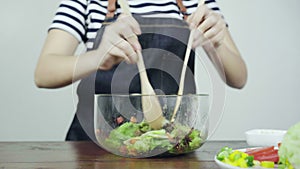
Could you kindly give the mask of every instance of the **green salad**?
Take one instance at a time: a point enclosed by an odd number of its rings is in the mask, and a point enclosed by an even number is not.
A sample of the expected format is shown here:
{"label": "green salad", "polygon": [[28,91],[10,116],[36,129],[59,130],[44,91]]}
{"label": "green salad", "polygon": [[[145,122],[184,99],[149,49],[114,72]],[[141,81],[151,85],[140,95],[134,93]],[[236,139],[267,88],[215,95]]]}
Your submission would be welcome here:
{"label": "green salad", "polygon": [[190,127],[182,125],[178,123],[169,123],[165,125],[162,129],[158,130],[154,130],[145,122],[136,123],[132,122],[126,122],[121,125],[115,129],[111,131],[108,137],[103,144],[110,149],[118,152],[123,155],[136,157],[143,156],[151,156],[151,154],[160,154],[160,152],[171,154],[180,154],[187,153],[193,151],[198,148],[203,144],[204,140],[200,136],[200,131]]}

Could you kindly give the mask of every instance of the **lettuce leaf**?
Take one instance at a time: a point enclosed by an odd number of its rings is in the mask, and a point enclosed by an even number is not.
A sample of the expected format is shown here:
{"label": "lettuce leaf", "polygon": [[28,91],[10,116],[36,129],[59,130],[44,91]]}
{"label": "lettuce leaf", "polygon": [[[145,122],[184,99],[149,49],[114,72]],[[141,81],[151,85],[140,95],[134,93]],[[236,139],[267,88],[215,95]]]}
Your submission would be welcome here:
{"label": "lettuce leaf", "polygon": [[298,123],[291,127],[290,127],[285,135],[279,148],[278,155],[279,153],[279,163],[281,163],[280,168],[284,169],[287,168],[287,169],[294,168],[300,168],[300,123]]}

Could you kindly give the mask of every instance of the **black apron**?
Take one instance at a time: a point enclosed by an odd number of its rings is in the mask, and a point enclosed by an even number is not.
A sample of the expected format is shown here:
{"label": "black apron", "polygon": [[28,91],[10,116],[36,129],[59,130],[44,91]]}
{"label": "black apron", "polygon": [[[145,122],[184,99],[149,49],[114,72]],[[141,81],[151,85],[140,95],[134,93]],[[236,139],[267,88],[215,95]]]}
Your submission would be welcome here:
{"label": "black apron", "polygon": [[[150,82],[155,91],[160,94],[177,94],[184,57],[190,32],[187,23],[183,20],[172,18],[148,18],[133,15],[140,25],[142,34],[138,36],[139,41],[142,47],[142,53]],[[77,88],[78,102],[76,114],[67,134],[66,140],[91,140],[96,141],[94,131],[94,94],[120,94],[141,93],[140,80],[137,65],[121,62],[120,64],[116,65],[111,69],[106,71],[100,70],[81,80]],[[194,75],[194,51],[192,51],[190,56],[186,73],[184,92],[184,94],[193,93],[196,91]],[[101,38],[105,29],[105,25],[103,25],[97,33],[92,50],[97,49],[101,41]],[[108,115],[109,119],[108,120],[114,121],[120,115]]]}

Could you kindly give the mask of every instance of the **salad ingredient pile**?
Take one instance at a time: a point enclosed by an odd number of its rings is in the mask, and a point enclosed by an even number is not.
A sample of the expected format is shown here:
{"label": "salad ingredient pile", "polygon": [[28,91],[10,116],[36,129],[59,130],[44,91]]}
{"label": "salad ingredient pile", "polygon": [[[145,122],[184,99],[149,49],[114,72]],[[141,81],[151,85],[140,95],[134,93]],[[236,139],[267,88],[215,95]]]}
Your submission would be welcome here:
{"label": "salad ingredient pile", "polygon": [[217,155],[217,159],[227,164],[238,167],[243,168],[259,167],[268,168],[274,168],[277,163],[278,163],[279,159],[278,153],[278,149],[273,146],[268,147],[254,148],[248,149],[244,152],[237,150],[232,150],[232,148],[227,147],[223,147],[219,152]]}
{"label": "salad ingredient pile", "polygon": [[166,124],[163,128],[158,130],[154,130],[150,127],[148,123],[144,122],[138,123],[130,122],[126,122],[121,125],[115,129],[111,131],[108,137],[104,143],[109,149],[113,149],[122,154],[131,156],[136,157],[141,156],[145,156],[145,153],[151,156],[151,154],[158,154],[154,152],[165,152],[173,154],[180,154],[190,152],[198,148],[203,144],[203,140],[200,136],[200,131],[177,123],[170,123]]}
{"label": "salad ingredient pile", "polygon": [[236,150],[233,151],[232,148],[227,147],[223,147],[219,152],[217,155],[217,159],[225,163],[230,165],[239,167],[244,168],[252,167],[254,164],[254,157],[247,154],[243,152]]}
{"label": "salad ingredient pile", "polygon": [[284,169],[300,169],[300,122],[289,128],[284,137],[281,143],[278,143],[278,148],[273,146],[247,149],[244,153],[237,150],[232,150],[232,148],[227,147],[223,147],[218,153],[216,158],[224,163],[235,166],[243,168],[254,167],[273,168]]}

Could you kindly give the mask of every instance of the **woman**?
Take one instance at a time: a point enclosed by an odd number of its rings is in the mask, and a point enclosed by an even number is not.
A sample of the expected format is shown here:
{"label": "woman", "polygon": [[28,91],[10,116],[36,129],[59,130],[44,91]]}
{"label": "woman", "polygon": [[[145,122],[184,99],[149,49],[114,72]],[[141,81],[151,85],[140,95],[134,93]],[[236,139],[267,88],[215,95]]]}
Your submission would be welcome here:
{"label": "woman", "polygon": [[[102,37],[101,42],[98,47],[91,50],[98,30],[103,26],[106,17],[112,17],[121,13],[118,4],[113,0],[104,1],[98,0],[63,0],[60,5],[50,28],[35,71],[35,82],[38,87],[45,88],[57,88],[65,86],[90,75],[99,70],[108,70],[123,60],[130,64],[135,64],[137,61],[137,51],[142,49],[137,37],[142,33],[138,22],[131,16],[120,15],[116,21],[107,27]],[[163,0],[159,1],[151,0],[133,0],[129,2],[131,13],[149,17],[166,17],[182,19],[185,18],[191,29],[196,29],[193,41],[193,48],[202,45],[215,65],[217,69],[221,70],[221,75],[228,85],[235,88],[241,88],[245,85],[247,77],[246,66],[234,42],[231,37],[227,26],[214,0],[206,0],[205,4],[197,7],[198,0]],[[81,42],[85,42],[88,51],[78,56],[74,55],[76,49]],[[80,125],[77,129],[75,130],[80,130]],[[74,119],[74,124],[77,119]]]}

